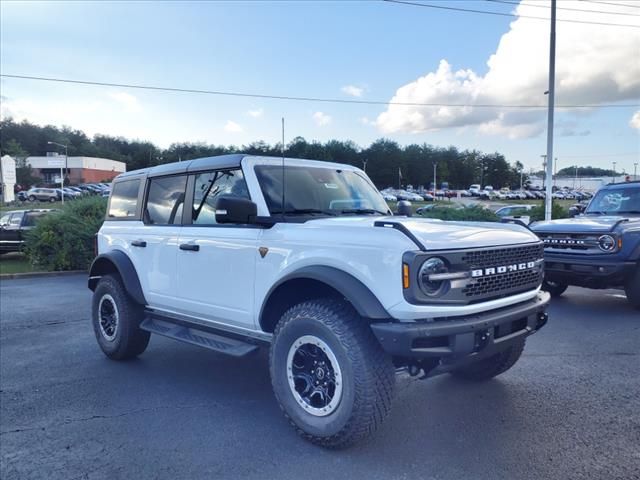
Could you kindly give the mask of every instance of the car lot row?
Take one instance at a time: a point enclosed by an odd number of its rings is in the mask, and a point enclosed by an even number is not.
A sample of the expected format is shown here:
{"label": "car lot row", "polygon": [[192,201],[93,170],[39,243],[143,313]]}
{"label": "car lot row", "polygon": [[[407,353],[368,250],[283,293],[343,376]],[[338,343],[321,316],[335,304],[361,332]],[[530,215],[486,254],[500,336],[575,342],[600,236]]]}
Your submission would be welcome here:
{"label": "car lot row", "polygon": [[[476,197],[483,200],[527,200],[544,199],[546,195],[544,191],[535,189],[523,190],[516,190],[502,189],[499,191],[495,190],[490,186],[486,186],[483,190],[477,183],[466,190],[454,190],[448,189],[434,190],[422,190],[414,191],[411,189],[399,189],[387,188],[380,191],[386,201],[432,201],[439,198]],[[553,199],[576,200],[581,201],[591,199],[594,193],[582,190],[561,189],[554,191],[553,195]]]}
{"label": "car lot row", "polygon": [[62,199],[67,200],[72,200],[90,195],[96,195],[108,197],[110,192],[110,185],[102,183],[85,184],[60,188],[33,187],[25,191],[21,191],[16,194],[16,199],[20,201],[28,201],[33,202],[37,201],[53,203]]}

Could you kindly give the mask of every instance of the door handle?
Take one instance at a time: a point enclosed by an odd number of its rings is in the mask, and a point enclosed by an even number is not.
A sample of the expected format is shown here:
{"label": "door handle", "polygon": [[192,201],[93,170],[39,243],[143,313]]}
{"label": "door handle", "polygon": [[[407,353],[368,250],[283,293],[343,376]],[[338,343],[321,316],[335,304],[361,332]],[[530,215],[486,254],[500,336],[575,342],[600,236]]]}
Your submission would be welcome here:
{"label": "door handle", "polygon": [[182,250],[189,251],[195,251],[195,252],[199,251],[199,245],[195,244],[182,244],[178,247]]}
{"label": "door handle", "polygon": [[135,240],[131,242],[131,245],[135,247],[142,247],[142,248],[146,247],[147,243],[145,242],[147,241]]}

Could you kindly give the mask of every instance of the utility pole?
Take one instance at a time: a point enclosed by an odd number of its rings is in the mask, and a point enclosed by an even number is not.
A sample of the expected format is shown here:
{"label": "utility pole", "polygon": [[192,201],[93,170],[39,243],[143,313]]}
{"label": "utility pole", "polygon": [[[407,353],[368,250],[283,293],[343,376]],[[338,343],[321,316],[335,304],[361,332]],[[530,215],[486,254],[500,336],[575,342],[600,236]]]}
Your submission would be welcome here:
{"label": "utility pole", "polygon": [[437,164],[438,163],[434,162],[433,176],[434,180],[434,199],[436,196],[437,187],[436,176]]}
{"label": "utility pole", "polygon": [[366,170],[368,159],[364,159],[363,162],[363,170],[366,174]]}
{"label": "utility pole", "polygon": [[548,115],[547,132],[547,152],[546,157],[547,161],[547,178],[545,202],[545,220],[551,220],[552,216],[552,181],[551,181],[553,170],[553,140],[554,118],[555,84],[555,68],[556,34],[556,0],[551,0],[550,46],[549,65]]}
{"label": "utility pole", "polygon": [[574,186],[573,184],[574,191],[576,188],[578,176],[578,167],[576,164],[575,169]]}
{"label": "utility pole", "polygon": [[612,183],[615,183],[617,175],[616,172],[616,163],[618,163],[614,161],[613,164],[613,172]]}
{"label": "utility pole", "polygon": [[634,165],[634,180],[638,180],[637,173],[638,162],[635,162]]}

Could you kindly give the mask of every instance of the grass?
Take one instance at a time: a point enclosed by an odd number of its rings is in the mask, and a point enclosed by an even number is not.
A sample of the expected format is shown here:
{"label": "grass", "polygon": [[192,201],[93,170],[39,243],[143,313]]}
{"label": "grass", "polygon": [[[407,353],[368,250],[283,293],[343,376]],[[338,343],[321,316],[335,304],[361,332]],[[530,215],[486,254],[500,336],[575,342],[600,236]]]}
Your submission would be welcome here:
{"label": "grass", "polygon": [[36,271],[32,264],[30,264],[25,255],[21,253],[13,252],[0,255],[0,274],[30,273]]}

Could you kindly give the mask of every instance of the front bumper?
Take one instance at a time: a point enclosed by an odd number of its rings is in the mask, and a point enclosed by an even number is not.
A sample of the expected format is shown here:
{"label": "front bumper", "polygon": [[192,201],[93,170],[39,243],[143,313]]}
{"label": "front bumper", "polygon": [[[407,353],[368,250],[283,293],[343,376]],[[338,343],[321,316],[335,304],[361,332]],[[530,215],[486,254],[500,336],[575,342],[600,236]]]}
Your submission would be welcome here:
{"label": "front bumper", "polygon": [[632,261],[617,260],[611,257],[591,256],[578,258],[574,255],[552,254],[545,254],[545,279],[565,284],[587,287],[603,288],[615,286],[624,285],[625,281],[634,271],[636,263]]}
{"label": "front bumper", "polygon": [[541,291],[534,299],[504,308],[452,319],[444,319],[427,322],[411,322],[377,323],[371,324],[372,331],[385,351],[394,357],[423,359],[430,358],[439,358],[445,360],[461,359],[465,356],[501,350],[517,339],[530,335],[546,324],[547,318],[545,311],[550,299],[549,294]]}

